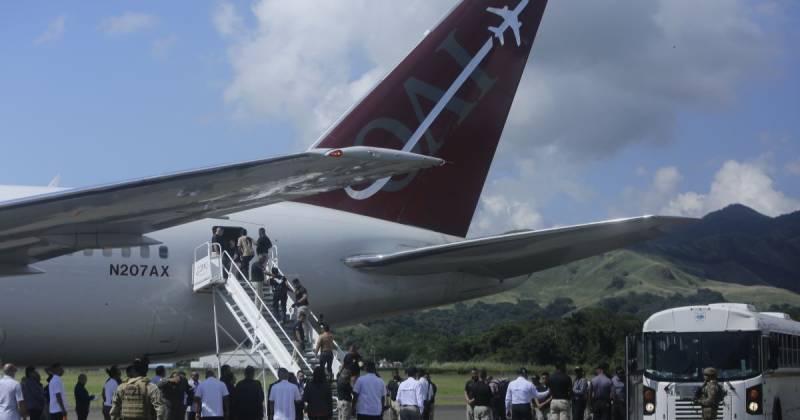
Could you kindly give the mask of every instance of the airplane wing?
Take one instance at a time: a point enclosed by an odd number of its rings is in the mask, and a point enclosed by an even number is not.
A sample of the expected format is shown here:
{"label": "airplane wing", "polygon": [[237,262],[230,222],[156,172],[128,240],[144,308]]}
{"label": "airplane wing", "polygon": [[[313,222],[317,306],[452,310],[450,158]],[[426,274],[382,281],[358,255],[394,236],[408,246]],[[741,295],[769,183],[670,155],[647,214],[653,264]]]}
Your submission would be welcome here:
{"label": "airplane wing", "polygon": [[525,275],[609,251],[658,236],[670,228],[691,222],[696,219],[659,216],[644,216],[635,218],[606,221],[582,225],[535,231],[526,231],[461,241],[380,255],[359,255],[345,259],[345,264],[356,269],[390,275],[416,275],[449,272],[462,272],[501,279]]}
{"label": "airplane wing", "polygon": [[0,202],[0,275],[35,273],[36,269],[27,264],[83,249],[91,248],[132,246],[158,243],[142,235],[165,228],[209,217],[215,217],[278,202],[291,200],[399,174],[441,165],[443,161],[436,158],[394,150],[369,147],[349,147],[340,149],[315,149],[297,154],[201,169],[90,188],[76,189]]}

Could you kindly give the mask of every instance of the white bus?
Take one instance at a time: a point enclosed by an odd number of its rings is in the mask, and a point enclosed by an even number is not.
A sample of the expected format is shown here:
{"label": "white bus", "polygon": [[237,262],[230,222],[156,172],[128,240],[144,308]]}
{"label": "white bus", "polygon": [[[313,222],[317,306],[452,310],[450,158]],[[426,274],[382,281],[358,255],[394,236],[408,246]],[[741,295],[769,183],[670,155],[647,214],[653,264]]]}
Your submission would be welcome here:
{"label": "white bus", "polygon": [[640,371],[639,377],[633,372],[630,390],[639,394],[629,396],[629,417],[650,420],[702,420],[701,408],[693,402],[703,380],[702,371],[704,367],[713,367],[717,370],[719,383],[726,392],[718,412],[718,419],[733,420],[765,419],[780,420],[800,419],[800,322],[794,322],[787,314],[757,312],[752,305],[725,303],[670,309],[654,314],[644,324],[642,336],[637,339],[637,345],[629,347],[629,354],[635,347],[637,355],[629,355],[633,369]]}

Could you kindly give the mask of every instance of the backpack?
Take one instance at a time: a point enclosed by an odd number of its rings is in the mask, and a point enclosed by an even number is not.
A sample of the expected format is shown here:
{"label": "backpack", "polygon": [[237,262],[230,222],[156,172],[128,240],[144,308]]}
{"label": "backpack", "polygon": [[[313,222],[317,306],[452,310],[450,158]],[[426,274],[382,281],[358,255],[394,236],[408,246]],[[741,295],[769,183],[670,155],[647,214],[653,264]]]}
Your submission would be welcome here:
{"label": "backpack", "polygon": [[251,238],[246,236],[244,241],[241,241],[240,250],[240,254],[243,256],[251,256],[254,254],[253,249],[253,243]]}
{"label": "backpack", "polygon": [[151,414],[152,407],[150,407],[147,388],[148,382],[147,377],[130,378],[120,385],[118,390],[121,394],[121,412],[120,417],[123,419],[151,419],[155,417]]}

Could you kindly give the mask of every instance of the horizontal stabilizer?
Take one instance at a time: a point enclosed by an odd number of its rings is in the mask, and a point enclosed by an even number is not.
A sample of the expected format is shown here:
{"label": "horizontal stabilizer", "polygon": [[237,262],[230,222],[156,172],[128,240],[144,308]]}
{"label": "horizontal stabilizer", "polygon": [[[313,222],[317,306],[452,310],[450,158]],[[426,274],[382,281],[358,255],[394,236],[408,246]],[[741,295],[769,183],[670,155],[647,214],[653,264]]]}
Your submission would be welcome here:
{"label": "horizontal stabilizer", "polygon": [[347,258],[344,264],[357,269],[388,275],[417,275],[450,272],[461,272],[501,279],[529,274],[654,238],[664,233],[668,228],[695,221],[689,218],[658,216],[644,216],[635,218],[606,221],[588,224],[534,231],[526,231],[461,241],[380,255],[360,255]]}

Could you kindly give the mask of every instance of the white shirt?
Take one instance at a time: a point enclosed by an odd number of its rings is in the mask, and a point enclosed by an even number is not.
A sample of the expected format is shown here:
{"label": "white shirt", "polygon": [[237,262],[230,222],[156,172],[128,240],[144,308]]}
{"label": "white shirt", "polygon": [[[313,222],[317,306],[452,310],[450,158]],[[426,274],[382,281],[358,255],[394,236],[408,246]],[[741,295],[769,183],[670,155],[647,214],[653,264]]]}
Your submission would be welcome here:
{"label": "white shirt", "polygon": [[111,407],[113,402],[113,397],[115,392],[119,385],[115,379],[109,378],[106,382],[103,387],[103,394],[105,398],[103,405],[107,407]]}
{"label": "white shirt", "polygon": [[18,403],[24,402],[21,385],[15,380],[8,376],[2,376],[0,379],[0,420],[20,420],[20,415],[18,409]]}
{"label": "white shirt", "polygon": [[521,404],[531,404],[532,400],[540,397],[545,398],[549,393],[549,391],[539,393],[531,382],[520,376],[509,384],[506,395],[505,401],[506,409],[509,411],[512,405]]}
{"label": "white shirt", "polygon": [[274,420],[295,420],[295,402],[303,400],[297,386],[285,380],[281,381],[271,386],[269,393],[269,401],[274,402]]}
{"label": "white shirt", "polygon": [[50,413],[58,413],[62,411],[60,406],[56,398],[56,394],[61,394],[62,401],[64,406],[64,409],[68,411],[69,409],[67,399],[68,399],[64,389],[63,383],[60,376],[54,375],[51,379],[48,387],[50,402]]}
{"label": "white shirt", "polygon": [[397,395],[397,401],[400,406],[417,406],[420,410],[421,413],[424,408],[424,403],[425,399],[420,386],[419,381],[413,378],[408,378],[399,385]]}
{"label": "white shirt", "polygon": [[384,382],[373,373],[368,373],[361,376],[356,380],[353,392],[358,395],[356,405],[356,414],[371,416],[380,416],[383,411],[383,399],[386,394],[386,388]]}
{"label": "white shirt", "polygon": [[224,417],[224,411],[223,398],[229,395],[227,388],[224,383],[213,377],[209,377],[198,385],[195,392],[195,398],[199,398],[202,404],[201,413],[201,417]]}
{"label": "white shirt", "polygon": [[428,380],[424,377],[419,379],[419,384],[421,392],[425,401],[430,401],[433,397],[433,388]]}
{"label": "white shirt", "polygon": [[[186,399],[186,404],[188,405],[187,410],[188,413],[192,413],[194,412],[194,408],[195,406],[193,401],[188,401],[188,394],[187,392]],[[198,384],[198,382],[192,379],[188,380],[189,387],[192,392],[194,392]]]}

